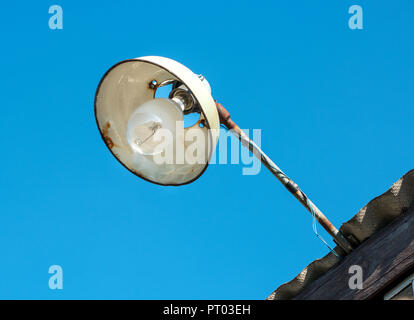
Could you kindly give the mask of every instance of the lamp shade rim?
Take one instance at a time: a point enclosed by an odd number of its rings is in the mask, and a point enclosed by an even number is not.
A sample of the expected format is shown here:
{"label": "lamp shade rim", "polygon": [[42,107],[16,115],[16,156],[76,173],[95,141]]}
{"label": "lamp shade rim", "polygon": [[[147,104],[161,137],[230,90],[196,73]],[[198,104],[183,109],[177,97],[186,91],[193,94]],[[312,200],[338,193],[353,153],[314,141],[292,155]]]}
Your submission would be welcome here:
{"label": "lamp shade rim", "polygon": [[[95,93],[94,102],[94,110],[95,120],[102,139],[113,156],[130,172],[146,181],[163,186],[177,186],[189,184],[195,181],[204,173],[208,166],[212,155],[217,144],[218,136],[214,136],[211,132],[215,132],[210,130],[208,134],[212,142],[208,151],[207,160],[200,172],[196,175],[188,180],[177,183],[173,182],[165,182],[153,180],[127,164],[114,152],[112,140],[105,134],[101,123],[98,118],[98,97],[102,85],[112,71],[116,68],[123,64],[133,62],[139,62],[148,63],[158,67],[164,70],[180,81],[181,81],[187,85],[187,83],[182,80],[182,74],[180,77],[180,68],[188,69],[183,72],[192,71],[175,61],[164,57],[148,56],[150,57],[145,57],[122,60],[109,68],[105,73],[100,80]],[[212,110],[211,102],[204,96],[204,92],[202,92],[204,101],[208,101],[208,103],[202,103],[198,98],[199,94],[192,92],[200,104],[203,117],[207,124],[207,129],[218,129],[219,127],[218,114],[216,109]],[[167,63],[172,63],[173,68],[166,67]],[[178,71],[173,69],[174,65],[179,66]],[[212,102],[215,102],[209,93]],[[209,110],[206,113],[206,104]]]}

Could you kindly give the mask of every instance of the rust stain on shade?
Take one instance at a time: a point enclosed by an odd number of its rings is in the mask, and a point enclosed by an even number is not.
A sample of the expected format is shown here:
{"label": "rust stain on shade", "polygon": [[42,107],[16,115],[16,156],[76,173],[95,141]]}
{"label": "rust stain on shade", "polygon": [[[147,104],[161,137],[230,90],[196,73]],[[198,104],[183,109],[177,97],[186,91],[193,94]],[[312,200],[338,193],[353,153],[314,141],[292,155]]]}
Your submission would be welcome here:
{"label": "rust stain on shade", "polygon": [[115,145],[112,140],[109,136],[104,136],[104,138],[105,142],[110,149],[112,149]]}
{"label": "rust stain on shade", "polygon": [[109,122],[106,122],[106,123],[102,131],[102,134],[105,142],[110,149],[112,149],[115,145],[111,138],[110,138],[108,134],[108,130],[111,126]]}

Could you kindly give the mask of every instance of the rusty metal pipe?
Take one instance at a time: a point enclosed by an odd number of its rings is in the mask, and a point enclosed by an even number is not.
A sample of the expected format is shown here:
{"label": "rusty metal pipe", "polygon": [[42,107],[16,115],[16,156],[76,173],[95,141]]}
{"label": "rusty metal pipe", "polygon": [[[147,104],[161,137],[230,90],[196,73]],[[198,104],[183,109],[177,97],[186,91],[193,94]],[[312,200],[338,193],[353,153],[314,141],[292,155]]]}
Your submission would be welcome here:
{"label": "rusty metal pipe", "polygon": [[299,201],[310,213],[314,214],[316,219],[328,233],[332,236],[334,240],[345,252],[347,254],[353,250],[352,246],[347,240],[331,222],[327,218],[310,200],[294,181],[289,178],[254,142],[250,140],[248,136],[244,133],[230,117],[230,113],[219,103],[216,102],[216,104],[220,119],[220,123],[224,125],[228,129],[241,141],[242,145],[249,149],[272,173],[286,188],[291,193],[296,197]]}

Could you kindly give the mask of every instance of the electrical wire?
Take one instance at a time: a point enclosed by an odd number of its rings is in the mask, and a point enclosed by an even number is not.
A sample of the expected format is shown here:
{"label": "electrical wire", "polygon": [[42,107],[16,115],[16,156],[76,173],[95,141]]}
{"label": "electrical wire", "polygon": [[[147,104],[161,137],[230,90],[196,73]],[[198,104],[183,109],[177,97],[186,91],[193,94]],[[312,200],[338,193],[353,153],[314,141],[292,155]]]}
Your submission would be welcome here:
{"label": "electrical wire", "polygon": [[310,204],[308,199],[307,198],[307,203],[311,213],[313,217],[312,225],[313,231],[315,234],[326,246],[337,258],[341,258],[335,251],[334,249],[329,246],[329,245],[324,239],[318,232],[317,227],[317,222],[316,215],[314,211],[312,206]]}

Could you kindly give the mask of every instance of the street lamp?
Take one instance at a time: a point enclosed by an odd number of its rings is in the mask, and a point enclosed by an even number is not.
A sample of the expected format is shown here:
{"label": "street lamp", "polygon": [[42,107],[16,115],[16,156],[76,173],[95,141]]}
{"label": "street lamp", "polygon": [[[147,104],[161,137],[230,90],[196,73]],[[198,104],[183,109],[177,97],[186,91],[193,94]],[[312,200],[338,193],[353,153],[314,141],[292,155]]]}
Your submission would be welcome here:
{"label": "street lamp", "polygon": [[[206,169],[218,141],[220,125],[224,126],[234,134],[246,148],[250,150],[299,201],[315,218],[333,238],[346,254],[352,250],[352,246],[291,179],[286,176],[276,165],[232,120],[226,109],[212,99],[210,86],[205,78],[196,74],[178,62],[164,57],[149,56],[122,61],[110,68],[99,82],[95,98],[95,115],[99,130],[106,145],[119,162],[136,175],[150,182],[162,185],[183,185],[196,180]],[[183,119],[186,114],[195,114],[199,116],[198,121],[193,126],[184,127]],[[157,90],[168,85],[172,85],[168,98],[156,98]],[[190,143],[186,136],[199,137]],[[193,155],[195,150],[197,161],[187,155]]]}

